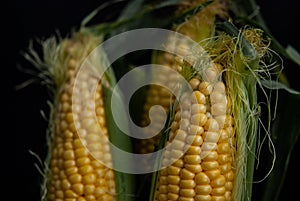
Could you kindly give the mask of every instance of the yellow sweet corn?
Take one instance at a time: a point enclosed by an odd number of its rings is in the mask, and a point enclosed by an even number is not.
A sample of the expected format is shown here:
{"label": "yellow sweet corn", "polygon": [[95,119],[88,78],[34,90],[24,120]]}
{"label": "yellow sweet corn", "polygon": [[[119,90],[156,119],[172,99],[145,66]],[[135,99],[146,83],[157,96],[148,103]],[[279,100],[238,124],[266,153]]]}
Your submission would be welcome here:
{"label": "yellow sweet corn", "polygon": [[[215,1],[187,21],[174,27],[173,30],[177,32],[185,35],[198,42],[205,38],[210,37],[213,32],[215,17],[217,15],[226,16],[224,2],[219,1]],[[141,122],[141,126],[147,126],[150,122],[148,117],[150,108],[154,105],[161,105],[168,114],[169,110],[175,99],[171,93],[163,87],[159,86],[150,86],[146,96],[146,101],[143,109],[143,113]],[[190,53],[190,48],[185,43],[185,41],[177,41],[172,37],[168,39],[166,46],[170,46],[174,47],[174,43],[176,43],[176,51],[175,49],[176,56],[166,52],[158,54],[154,60],[154,62],[165,66],[177,71],[181,72],[184,61],[182,59]],[[136,151],[143,154],[153,152],[158,143],[162,133],[158,133],[155,137],[148,139],[140,140],[136,147]],[[165,87],[172,89],[176,88],[176,85],[178,81],[176,74],[173,75],[169,73],[162,73],[158,75],[153,75],[153,79],[164,84]],[[189,9],[202,4],[207,1],[200,0],[196,1],[181,1],[176,12],[178,16]],[[151,123],[154,125],[159,125],[164,114],[156,113]],[[149,129],[144,132],[145,136],[153,135],[153,130]],[[145,165],[147,165],[147,161],[145,161]]]}
{"label": "yellow sweet corn", "polygon": [[[95,63],[89,66],[88,62],[83,64],[84,60],[88,55],[99,43],[99,39],[95,37],[78,34],[72,38],[61,41],[56,50],[52,62],[56,64],[56,67],[48,68],[53,70],[52,75],[55,79],[53,79],[58,88],[55,97],[54,106],[52,110],[53,118],[50,123],[52,140],[49,149],[49,170],[46,176],[46,188],[44,200],[55,201],[103,201],[116,200],[116,195],[115,174],[113,170],[107,167],[112,167],[112,159],[109,145],[103,97],[103,83],[95,74]],[[82,64],[89,67],[84,70],[79,71]],[[89,86],[96,86],[95,90]],[[103,134],[103,138],[100,134]]]}
{"label": "yellow sweet corn", "polygon": [[[192,97],[183,97],[181,107],[177,107],[176,113],[173,121],[166,146],[171,145],[166,149],[162,161],[162,165],[166,167],[159,172],[156,184],[155,200],[159,201],[170,200],[188,201],[203,200],[232,200],[232,195],[235,164],[235,158],[234,121],[232,115],[225,85],[222,81],[217,81],[218,71],[218,67],[210,67],[206,69],[207,74],[203,80],[196,78],[190,79],[189,83],[193,90]],[[169,166],[170,160],[174,162]]]}

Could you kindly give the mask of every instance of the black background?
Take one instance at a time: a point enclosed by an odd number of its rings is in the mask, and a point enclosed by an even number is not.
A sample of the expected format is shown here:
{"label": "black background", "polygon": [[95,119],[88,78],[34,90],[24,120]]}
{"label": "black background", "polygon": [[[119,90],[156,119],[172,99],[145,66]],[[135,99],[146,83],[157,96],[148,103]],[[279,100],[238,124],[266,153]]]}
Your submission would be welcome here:
{"label": "black background", "polygon": [[[36,83],[17,91],[14,87],[33,77],[29,75],[16,70],[16,64],[20,64],[25,68],[31,68],[29,64],[24,61],[21,55],[21,51],[25,51],[28,46],[30,39],[36,38],[47,38],[57,30],[63,35],[67,34],[72,28],[76,28],[84,17],[103,2],[98,0],[73,1],[45,0],[41,1],[35,0],[17,0],[8,6],[4,6],[3,9],[7,8],[11,11],[9,15],[3,16],[3,27],[2,32],[9,34],[2,39],[7,47],[4,59],[8,59],[8,64],[2,68],[4,73],[5,68],[9,70],[13,69],[11,76],[7,75],[5,70],[4,76],[5,86],[10,85],[9,92],[13,99],[8,101],[3,109],[8,112],[10,120],[5,126],[8,126],[8,132],[3,130],[3,135],[8,135],[12,137],[11,141],[4,141],[4,155],[8,155],[13,151],[12,163],[5,163],[9,169],[13,169],[15,173],[11,174],[5,173],[1,175],[11,183],[10,188],[18,189],[19,194],[13,194],[10,200],[20,195],[22,200],[35,201],[39,200],[39,183],[41,178],[34,165],[36,158],[29,154],[29,149],[37,153],[43,158],[46,152],[45,139],[45,131],[47,123],[40,114],[41,110],[48,112],[48,107],[46,102],[49,97],[45,87]],[[261,11],[266,22],[274,36],[284,45],[291,44],[300,52],[300,32],[298,29],[300,17],[300,7],[297,1],[289,0],[282,1],[266,0],[257,2],[261,7]],[[293,200],[293,197],[299,195],[297,183],[291,184],[300,180],[300,175],[299,171],[300,166],[296,164],[299,151],[299,141],[291,159],[291,163],[283,191],[281,195],[281,200]],[[118,11],[119,6],[115,6],[115,12],[105,13],[98,19],[104,21],[114,17]],[[293,77],[297,71],[295,67],[287,67],[289,77]],[[299,89],[300,85],[299,78],[292,83],[295,88]],[[11,51],[14,53],[6,53]]]}

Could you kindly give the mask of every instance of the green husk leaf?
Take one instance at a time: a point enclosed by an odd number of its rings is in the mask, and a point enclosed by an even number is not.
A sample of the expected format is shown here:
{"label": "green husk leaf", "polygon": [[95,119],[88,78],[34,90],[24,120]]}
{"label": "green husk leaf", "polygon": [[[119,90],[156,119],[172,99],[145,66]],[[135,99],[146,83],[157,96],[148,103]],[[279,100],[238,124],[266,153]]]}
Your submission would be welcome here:
{"label": "green husk leaf", "polygon": [[293,61],[300,66],[300,54],[295,48],[290,45],[288,45],[287,49],[286,47],[286,52],[291,60]]}
{"label": "green husk leaf", "polygon": [[282,89],[290,93],[290,94],[299,95],[300,95],[300,92],[296,91],[297,90],[292,89],[284,84],[280,82],[272,80],[261,80],[261,84],[265,87],[269,89],[277,90]]}
{"label": "green husk leaf", "polygon": [[[112,68],[108,68],[105,73],[105,80],[109,81],[103,84],[103,99],[104,103],[106,120],[107,124],[106,123],[110,141],[113,145],[127,152],[133,153],[131,140],[127,133],[129,133],[129,125],[125,132],[121,131],[115,121],[113,115],[111,108],[111,102],[112,94],[116,95],[117,99],[116,98],[113,106],[117,108],[118,114],[121,118],[118,119],[122,121],[122,125],[128,125],[127,116],[125,112],[125,106],[123,101],[122,94],[121,90],[116,86],[116,79]],[[116,188],[117,196],[117,200],[124,201],[133,201],[135,198],[135,180],[134,175],[126,173],[121,172],[114,170],[115,174]],[[111,152],[112,156],[113,165],[122,162],[124,165],[131,166],[133,162],[128,161],[124,164],[123,160],[119,157],[118,153]],[[103,63],[108,61],[102,61]]]}
{"label": "green husk leaf", "polygon": [[300,107],[297,107],[300,101],[300,94],[290,93],[290,91],[285,88],[278,87],[285,90],[279,90],[279,98],[278,103],[277,116],[275,120],[272,125],[272,140],[276,149],[276,160],[272,171],[268,177],[266,181],[262,197],[262,201],[278,201],[280,193],[284,183],[285,177],[287,173],[288,168],[291,155],[294,147],[299,137],[300,133],[300,126],[299,121],[300,111]]}

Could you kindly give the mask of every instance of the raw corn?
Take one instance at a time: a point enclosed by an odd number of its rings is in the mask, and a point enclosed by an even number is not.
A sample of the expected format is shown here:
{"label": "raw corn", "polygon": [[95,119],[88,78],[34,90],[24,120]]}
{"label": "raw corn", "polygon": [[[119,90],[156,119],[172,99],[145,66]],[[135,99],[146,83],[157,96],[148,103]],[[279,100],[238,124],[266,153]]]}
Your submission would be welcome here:
{"label": "raw corn", "polygon": [[[49,172],[47,176],[47,194],[45,200],[54,201],[105,201],[116,200],[116,189],[115,184],[114,171],[108,167],[112,167],[112,160],[110,152],[110,146],[108,142],[108,131],[106,127],[106,122],[102,91],[102,80],[99,81],[95,74],[95,69],[91,68],[88,63],[84,63],[87,67],[80,71],[79,70],[84,58],[100,43],[92,38],[87,38],[79,35],[77,38],[66,40],[62,43],[62,54],[65,57],[62,68],[64,68],[64,79],[58,91],[54,112],[53,129],[54,133],[52,134],[53,140],[50,150]],[[89,86],[96,86],[95,90]],[[91,39],[91,43],[87,42]],[[97,159],[101,159],[100,163]],[[100,134],[105,136],[103,138]]]}
{"label": "raw corn", "polygon": [[[156,183],[156,188],[154,199],[158,201],[171,200],[187,201],[232,200],[232,192],[234,184],[235,156],[235,135],[234,120],[232,116],[226,88],[224,84],[219,78],[221,65],[217,64],[212,67],[207,68],[202,80],[196,77],[189,80],[190,85],[193,90],[192,96],[183,96],[181,105],[177,108],[166,145],[167,147],[162,160],[163,169],[159,171]],[[173,163],[169,167],[170,159]]]}
{"label": "raw corn", "polygon": [[[196,14],[187,21],[174,27],[173,30],[187,36],[197,42],[208,37],[210,37],[213,32],[214,23],[216,14],[221,16],[225,15],[225,7],[224,2],[216,1]],[[146,96],[141,123],[142,127],[148,126],[150,122],[149,117],[149,110],[153,105],[161,105],[168,114],[170,108],[174,102],[175,98],[167,88],[172,89],[172,90],[177,88],[178,76],[170,72],[165,74],[153,75],[153,79],[165,84],[165,87],[157,86],[150,86]],[[157,54],[154,58],[154,62],[163,65],[179,72],[183,71],[181,66],[185,65],[183,59],[190,54],[190,47],[187,46],[186,41],[178,41],[177,38],[169,37],[166,46],[167,51],[169,46],[172,48],[177,47],[174,51],[175,55],[166,52]],[[158,146],[161,135],[160,131],[154,138],[140,140],[135,150],[139,153],[150,153],[154,151],[156,146]],[[197,1],[181,1],[176,12],[178,15],[195,6],[200,5],[206,1],[201,0]],[[166,114],[157,112],[151,122],[153,126],[160,125],[162,116]],[[153,135],[153,130],[147,128],[144,133],[145,136]],[[147,161],[143,162],[147,165]]]}

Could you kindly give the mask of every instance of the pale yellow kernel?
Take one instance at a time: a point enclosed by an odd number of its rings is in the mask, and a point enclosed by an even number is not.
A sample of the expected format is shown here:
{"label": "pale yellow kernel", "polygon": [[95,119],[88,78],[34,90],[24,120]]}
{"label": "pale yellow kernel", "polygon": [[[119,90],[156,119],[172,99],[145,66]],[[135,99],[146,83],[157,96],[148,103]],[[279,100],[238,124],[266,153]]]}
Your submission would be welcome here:
{"label": "pale yellow kernel", "polygon": [[221,93],[218,91],[213,90],[211,94],[210,93],[210,98],[211,104],[221,103],[226,104],[227,104],[227,99],[226,94],[222,93]]}
{"label": "pale yellow kernel", "polygon": [[225,194],[226,191],[225,186],[223,186],[219,187],[213,188],[211,194],[214,195],[220,196]]}
{"label": "pale yellow kernel", "polygon": [[198,135],[196,134],[201,135],[204,131],[204,130],[202,126],[194,125],[190,125],[189,130],[188,128],[189,135]]}
{"label": "pale yellow kernel", "polygon": [[61,189],[61,181],[60,180],[56,180],[54,183],[54,187],[57,189]]}
{"label": "pale yellow kernel", "polygon": [[223,196],[216,196],[218,195],[214,196],[214,194],[211,198],[211,201],[225,201],[225,197]]}
{"label": "pale yellow kernel", "polygon": [[170,193],[179,194],[180,187],[177,185],[170,185],[172,184],[168,185],[168,192]]}
{"label": "pale yellow kernel", "polygon": [[201,148],[199,146],[187,145],[186,146],[185,150],[186,148],[186,154],[189,155],[199,155],[201,152]]}
{"label": "pale yellow kernel", "polygon": [[72,143],[70,142],[65,142],[64,145],[64,149],[67,150],[74,148],[73,147]]}
{"label": "pale yellow kernel", "polygon": [[225,130],[227,131],[229,138],[233,136],[235,131],[234,128],[235,127],[230,126],[228,127],[226,127]]}
{"label": "pale yellow kernel", "polygon": [[219,132],[208,131],[204,133],[203,137],[205,142],[209,142],[216,143],[218,142],[220,136]]}
{"label": "pale yellow kernel", "polygon": [[72,185],[72,188],[73,192],[77,194],[78,195],[82,195],[84,191],[84,185],[79,183],[77,184]]}
{"label": "pale yellow kernel", "polygon": [[83,166],[89,164],[91,162],[89,158],[87,157],[80,157],[82,158],[78,158],[76,161],[77,165],[79,166]]}
{"label": "pale yellow kernel", "polygon": [[204,126],[204,129],[207,131],[215,132],[219,131],[219,126],[218,122],[214,119],[213,118],[209,118],[206,122]]}
{"label": "pale yellow kernel", "polygon": [[224,83],[220,81],[219,81],[215,83],[214,86],[214,91],[217,91],[221,93],[225,93],[226,92],[226,88]]}
{"label": "pale yellow kernel", "polygon": [[219,132],[219,137],[220,135],[219,142],[228,142],[229,138],[229,135],[226,129],[221,129]]}
{"label": "pale yellow kernel", "polygon": [[69,124],[64,120],[63,119],[60,123],[60,127],[62,131],[68,130],[67,129]]}
{"label": "pale yellow kernel", "polygon": [[191,97],[192,103],[196,104],[194,103],[199,104],[205,104],[206,102],[206,98],[204,94],[199,91],[194,91],[192,94],[192,99]]}
{"label": "pale yellow kernel", "polygon": [[188,119],[181,119],[180,122],[180,129],[186,131],[188,128],[190,123]]}
{"label": "pale yellow kernel", "polygon": [[164,185],[168,184],[167,177],[168,176],[164,176],[160,175],[159,182],[159,184]]}
{"label": "pale yellow kernel", "polygon": [[185,145],[186,144],[182,141],[174,139],[171,144],[172,149],[183,150],[183,149]]}
{"label": "pale yellow kernel", "polygon": [[215,116],[224,115],[226,114],[227,106],[226,104],[222,103],[215,103],[217,104],[213,104],[211,107],[211,114]]}
{"label": "pale yellow kernel", "polygon": [[114,178],[114,174],[113,170],[110,169],[106,172],[105,177],[107,179],[113,179]]}
{"label": "pale yellow kernel", "polygon": [[212,180],[216,178],[221,175],[221,171],[218,169],[213,169],[215,170],[211,170],[205,171],[205,174],[210,178],[208,179]]}
{"label": "pale yellow kernel", "polygon": [[167,198],[169,199],[167,200],[174,201],[178,200],[179,196],[179,191],[178,189],[178,193],[168,193]]}
{"label": "pale yellow kernel", "polygon": [[81,175],[86,175],[84,174],[92,173],[94,169],[93,168],[91,165],[83,165],[85,166],[81,166],[78,171]]}
{"label": "pale yellow kernel", "polygon": [[219,72],[217,68],[214,66],[210,67],[209,67],[206,69],[205,70],[202,76],[205,81],[211,82],[215,82],[219,76]]}
{"label": "pale yellow kernel", "polygon": [[58,167],[53,167],[51,171],[52,171],[52,174],[59,174],[59,170],[60,171]]}
{"label": "pale yellow kernel", "polygon": [[167,201],[168,199],[167,194],[159,194],[159,201]]}
{"label": "pale yellow kernel", "polygon": [[232,171],[230,171],[228,172],[224,175],[227,181],[232,181],[234,178],[234,172]]}
{"label": "pale yellow kernel", "polygon": [[76,173],[77,174],[74,174],[69,177],[69,181],[73,184],[80,183],[82,179],[82,176],[81,175]]}
{"label": "pale yellow kernel", "polygon": [[225,187],[227,191],[231,191],[233,188],[233,182],[230,181],[225,183]]}
{"label": "pale yellow kernel", "polygon": [[84,148],[80,148],[75,150],[75,154],[76,158],[85,157],[89,155],[88,149]]}
{"label": "pale yellow kernel", "polygon": [[100,135],[96,134],[89,134],[88,136],[87,134],[86,140],[87,138],[87,142],[90,143],[99,142],[101,139]]}
{"label": "pale yellow kernel", "polygon": [[228,154],[219,154],[218,159],[219,164],[221,165],[227,163],[231,161],[231,156]]}
{"label": "pale yellow kernel", "polygon": [[73,175],[74,174],[78,172],[78,168],[76,167],[71,167],[65,170],[67,171],[65,172],[67,176]]}
{"label": "pale yellow kernel", "polygon": [[160,175],[165,176],[167,176],[168,175],[167,168],[164,168],[160,170]]}
{"label": "pale yellow kernel", "polygon": [[212,189],[213,188],[209,185],[198,185],[195,187],[195,191],[197,194],[204,195],[209,195],[211,193]]}
{"label": "pale yellow kernel", "polygon": [[191,115],[190,111],[188,110],[186,110],[182,112],[181,117],[183,119],[189,119]]}
{"label": "pale yellow kernel", "polygon": [[163,185],[159,186],[159,193],[162,194],[167,194],[168,192],[168,186],[166,185]]}
{"label": "pale yellow kernel", "polygon": [[201,82],[199,86],[199,88],[200,92],[201,92],[205,95],[209,95],[212,91],[212,85],[208,82],[204,82],[206,81],[202,82]]}
{"label": "pale yellow kernel", "polygon": [[201,160],[201,159],[200,155],[185,155],[184,158],[184,162],[188,164],[200,164]]}
{"label": "pale yellow kernel", "polygon": [[221,174],[224,174],[230,171],[231,169],[231,164],[229,163],[225,163],[227,164],[220,165],[219,170],[220,168]]}
{"label": "pale yellow kernel", "polygon": [[196,185],[195,181],[193,180],[181,180],[180,183],[180,187],[184,189],[190,189],[195,187]]}
{"label": "pale yellow kernel", "polygon": [[74,120],[73,113],[69,113],[71,112],[67,113],[66,118],[66,120],[68,123],[72,123]]}
{"label": "pale yellow kernel", "polygon": [[187,136],[186,141],[187,143],[191,145],[198,146],[202,145],[203,141],[203,138],[199,135],[195,135],[197,136]]}
{"label": "pale yellow kernel", "polygon": [[84,175],[82,180],[83,182],[83,184],[91,184],[95,183],[96,179],[96,178],[95,174],[90,173],[85,175]]}
{"label": "pale yellow kernel", "polygon": [[[95,201],[96,200],[95,196],[90,194],[90,195],[85,196],[86,200],[89,201]],[[109,199],[105,199],[105,200],[110,201]],[[103,200],[104,200],[104,199],[103,198]]]}
{"label": "pale yellow kernel", "polygon": [[69,181],[67,179],[63,179],[61,185],[61,186],[63,190],[67,190],[70,189],[71,185]]}
{"label": "pale yellow kernel", "polygon": [[219,156],[217,152],[215,151],[205,151],[207,152],[204,158],[203,159],[202,157],[203,161],[217,161],[218,160],[218,156]]}
{"label": "pale yellow kernel", "polygon": [[83,141],[80,139],[75,139],[73,142],[74,148],[76,149],[84,147]]}
{"label": "pale yellow kernel", "polygon": [[95,190],[95,186],[91,184],[87,185],[84,185],[84,193],[85,195],[89,195],[93,194]]}
{"label": "pale yellow kernel", "polygon": [[202,168],[200,164],[185,164],[185,168],[190,171],[194,173],[198,173],[202,171]]}
{"label": "pale yellow kernel", "polygon": [[180,177],[178,176],[172,175],[168,175],[167,178],[168,183],[170,184],[179,185],[180,181]]}
{"label": "pale yellow kernel", "polygon": [[59,198],[63,199],[64,197],[64,192],[61,190],[57,190],[55,194],[57,199],[58,198]]}
{"label": "pale yellow kernel", "polygon": [[179,123],[177,121],[173,121],[171,125],[171,129],[173,132],[177,132],[175,131],[178,130],[179,126]]}
{"label": "pale yellow kernel", "polygon": [[79,196],[74,192],[75,191],[70,190],[66,190],[65,193],[65,197],[68,198],[75,198]]}
{"label": "pale yellow kernel", "polygon": [[198,172],[200,173],[196,174],[195,179],[196,184],[201,185],[209,184],[210,182],[210,180],[208,176],[203,172]]}
{"label": "pale yellow kernel", "polygon": [[65,130],[63,135],[65,139],[69,139],[73,138],[73,133],[71,131],[67,130]]}
{"label": "pale yellow kernel", "polygon": [[205,169],[205,171],[210,170],[216,169],[220,166],[219,165],[217,161],[203,161],[201,164],[201,165],[204,171]]}
{"label": "pale yellow kernel", "polygon": [[226,181],[225,177],[222,175],[219,176],[213,180],[211,181],[211,185],[213,188],[218,187],[224,186]]}
{"label": "pale yellow kernel", "polygon": [[189,82],[190,85],[192,89],[197,89],[200,83],[200,80],[196,78],[192,78]]}
{"label": "pale yellow kernel", "polygon": [[226,201],[230,201],[233,200],[232,198],[232,194],[231,191],[226,191],[224,195]]}
{"label": "pale yellow kernel", "polygon": [[184,153],[182,150],[172,150],[171,154],[170,152],[170,157],[175,158],[176,159],[181,157]]}
{"label": "pale yellow kernel", "polygon": [[61,111],[65,113],[69,111],[71,108],[70,109],[70,104],[67,102],[63,102],[61,106]]}
{"label": "pale yellow kernel", "polygon": [[205,124],[207,120],[207,116],[204,114],[202,113],[198,113],[200,114],[195,114],[191,116],[191,124],[201,126],[205,125]]}
{"label": "pale yellow kernel", "polygon": [[178,201],[194,201],[194,198],[192,197],[186,197],[180,196]]}
{"label": "pale yellow kernel", "polygon": [[94,195],[97,197],[101,196],[105,194],[107,190],[106,188],[102,186],[99,186],[95,188]]}
{"label": "pale yellow kernel", "polygon": [[55,201],[55,194],[53,193],[49,193],[49,196],[48,197],[50,201]]}
{"label": "pale yellow kernel", "polygon": [[195,197],[195,201],[211,201],[211,196],[209,195],[196,195]]}
{"label": "pale yellow kernel", "polygon": [[179,159],[175,161],[172,165],[173,166],[181,168],[184,166],[184,161],[181,159]]}
{"label": "pale yellow kernel", "polygon": [[67,168],[65,169],[72,167],[74,167],[76,164],[74,160],[67,160],[65,161],[64,162],[64,168]]}
{"label": "pale yellow kernel", "polygon": [[194,189],[180,189],[180,195],[184,197],[194,197],[196,194]]}
{"label": "pale yellow kernel", "polygon": [[204,151],[213,151],[217,149],[217,144],[212,142],[208,142],[204,141],[201,147],[202,151],[201,155],[202,155],[201,157],[203,158],[207,155],[203,155],[206,154],[208,153]]}
{"label": "pale yellow kernel", "polygon": [[193,179],[195,177],[195,173],[194,172],[189,170],[185,168],[183,168],[180,173],[180,177],[183,179]]}
{"label": "pale yellow kernel", "polygon": [[230,144],[225,142],[223,143],[218,144],[217,148],[218,152],[218,153],[223,154],[230,154],[231,149],[229,145]]}
{"label": "pale yellow kernel", "polygon": [[66,198],[65,201],[77,201],[77,199],[75,198]]}
{"label": "pale yellow kernel", "polygon": [[73,160],[75,157],[74,151],[72,150],[68,150],[64,151],[64,152],[63,156],[65,160]]}
{"label": "pale yellow kernel", "polygon": [[206,106],[203,104],[193,104],[191,107],[191,113],[192,115],[195,114],[201,113],[205,114],[206,112]]}
{"label": "pale yellow kernel", "polygon": [[181,168],[173,166],[169,166],[168,168],[167,166],[167,171],[169,175],[179,175],[181,170]]}

